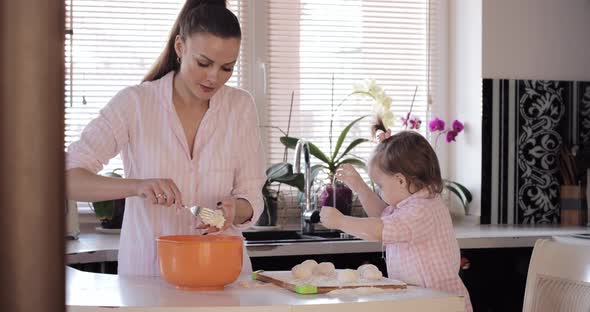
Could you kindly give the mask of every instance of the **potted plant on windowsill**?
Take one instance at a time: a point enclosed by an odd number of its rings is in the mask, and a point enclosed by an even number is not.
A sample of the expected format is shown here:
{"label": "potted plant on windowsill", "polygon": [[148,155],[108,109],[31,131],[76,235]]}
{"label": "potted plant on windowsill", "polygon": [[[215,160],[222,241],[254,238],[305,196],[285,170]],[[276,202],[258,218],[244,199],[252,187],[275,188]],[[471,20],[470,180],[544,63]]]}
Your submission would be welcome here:
{"label": "potted plant on windowsill", "polygon": [[[352,140],[346,148],[341,152],[345,140],[350,130],[355,124],[369,115],[360,116],[348,124],[339,135],[337,141],[333,145],[332,138],[332,134],[335,111],[352,95],[358,95],[367,97],[373,100],[373,113],[380,118],[389,126],[393,125],[394,116],[390,109],[391,103],[391,98],[385,94],[385,91],[373,80],[367,80],[362,83],[355,85],[353,91],[349,94],[335,107],[332,102],[329,136],[330,149],[328,153],[324,153],[317,146],[310,142],[310,153],[322,163],[312,167],[312,175],[315,177],[319,171],[326,171],[328,181],[320,196],[318,207],[329,206],[333,206],[346,215],[350,215],[352,207],[352,203],[353,197],[352,190],[343,183],[334,180],[334,176],[339,166],[346,163],[365,169],[366,165],[365,160],[351,154],[352,150],[359,145],[370,140],[363,138],[359,138]],[[287,136],[280,137],[281,143],[288,148],[294,149],[299,138]],[[334,78],[332,78],[332,95],[334,91]],[[334,202],[333,194],[337,194]]]}
{"label": "potted plant on windowsill", "polygon": [[[444,190],[442,195],[447,204],[453,219],[460,219],[467,215],[468,215],[468,207],[472,200],[472,194],[465,186],[456,181],[445,179],[443,179]],[[435,116],[428,124],[428,130],[432,133],[438,133],[434,141],[434,149],[436,152],[439,139],[444,136],[448,144],[456,141],[456,137],[464,130],[464,124],[458,120],[454,120],[450,128],[445,128],[445,121]],[[406,129],[420,130],[421,121],[418,117],[412,116],[413,100],[410,109],[407,115],[401,118],[402,126]],[[451,198],[450,193],[456,194],[456,198]],[[458,202],[461,206],[460,208],[456,207]],[[417,90],[417,87],[414,96],[414,98]]]}
{"label": "potted plant on windowsill", "polygon": [[[329,206],[334,206],[333,201],[333,188],[336,187],[336,208],[346,215],[350,215],[352,207],[352,190],[342,183],[338,181],[334,184],[334,177],[336,170],[340,165],[348,163],[362,168],[366,167],[365,161],[358,157],[349,154],[352,149],[362,143],[369,140],[361,138],[353,140],[341,153],[339,153],[343,143],[351,127],[366,116],[362,116],[354,120],[344,128],[339,137],[333,153],[328,156],[315,145],[310,142],[310,153],[323,163],[312,166],[312,177],[316,177],[320,171],[327,171],[328,182],[323,190],[319,200],[318,207]],[[299,138],[285,136],[280,138],[281,143],[284,144],[287,148],[294,149]]]}
{"label": "potted plant on windowsill", "polygon": [[[264,201],[264,210],[256,224],[258,226],[273,226],[277,225],[277,221],[280,190],[280,184],[285,184],[296,188],[300,192],[304,192],[304,177],[302,173],[294,173],[292,164],[287,162],[288,152],[287,148],[285,146],[282,162],[274,164],[267,168],[266,173],[266,181],[262,189],[262,193]],[[291,93],[290,109],[287,127],[287,132],[283,131],[279,126],[265,126],[279,130],[283,135],[288,136],[290,128],[292,111],[294,98],[294,92]],[[273,184],[278,185],[277,187],[273,187]]]}
{"label": "potted plant on windowsill", "polygon": [[[92,202],[92,207],[95,213],[96,217],[100,220],[102,229],[106,229],[110,230],[121,229],[125,208],[125,199],[115,199],[111,200],[96,202]],[[104,176],[116,178],[122,178],[122,176],[116,172],[123,169],[118,168],[114,170],[103,174]]]}
{"label": "potted plant on windowsill", "polygon": [[304,188],[304,179],[302,173],[293,173],[293,169],[291,164],[286,162],[281,162],[270,166],[266,171],[267,179],[263,187],[262,191],[264,202],[264,210],[256,225],[259,226],[274,226],[277,224],[278,206],[278,201],[280,190],[272,187],[272,183],[282,183],[297,188],[299,192],[303,192]]}
{"label": "potted plant on windowsill", "polygon": [[[453,219],[459,219],[469,214],[468,207],[472,200],[472,194],[465,186],[456,181],[445,179],[443,179],[445,190],[443,196],[447,202]],[[433,133],[439,132],[438,133],[435,139],[435,144],[434,149],[436,150],[439,138],[443,136],[445,137],[447,143],[451,143],[456,141],[456,137],[464,130],[464,124],[458,120],[454,120],[450,128],[445,128],[445,122],[439,118],[434,118],[429,122],[428,129]],[[460,203],[462,210],[456,208],[455,202],[449,197],[450,193],[455,194]]]}

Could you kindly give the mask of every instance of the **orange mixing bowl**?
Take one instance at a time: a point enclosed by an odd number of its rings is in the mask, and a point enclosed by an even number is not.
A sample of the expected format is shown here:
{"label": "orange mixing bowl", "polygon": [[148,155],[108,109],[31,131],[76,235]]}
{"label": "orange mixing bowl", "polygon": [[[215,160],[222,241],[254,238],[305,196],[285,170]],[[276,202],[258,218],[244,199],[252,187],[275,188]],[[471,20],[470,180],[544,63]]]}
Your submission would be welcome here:
{"label": "orange mixing bowl", "polygon": [[243,257],[243,238],[236,236],[212,235],[179,235],[175,236],[162,236],[157,239],[159,266],[161,275],[166,281],[183,289],[206,290],[221,290],[226,285],[235,281],[241,272]]}

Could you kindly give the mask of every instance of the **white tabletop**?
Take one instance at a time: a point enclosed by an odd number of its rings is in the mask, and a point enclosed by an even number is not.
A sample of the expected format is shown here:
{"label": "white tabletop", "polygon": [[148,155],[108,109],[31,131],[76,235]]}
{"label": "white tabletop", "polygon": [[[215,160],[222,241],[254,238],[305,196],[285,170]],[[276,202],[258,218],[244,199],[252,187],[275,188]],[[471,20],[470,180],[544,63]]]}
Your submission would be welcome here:
{"label": "white tabletop", "polygon": [[300,295],[270,284],[260,284],[249,280],[248,276],[239,277],[250,287],[246,287],[237,282],[228,286],[222,291],[189,291],[177,289],[159,278],[135,277],[121,277],[117,275],[99,274],[83,272],[66,267],[66,303],[70,312],[81,311],[112,311],[113,307],[120,307],[135,311],[295,311],[372,311],[376,310],[401,311],[464,311],[464,301],[462,297],[449,295],[442,292],[410,286],[407,290],[390,290],[380,293],[358,296],[336,296],[327,294],[319,295]]}

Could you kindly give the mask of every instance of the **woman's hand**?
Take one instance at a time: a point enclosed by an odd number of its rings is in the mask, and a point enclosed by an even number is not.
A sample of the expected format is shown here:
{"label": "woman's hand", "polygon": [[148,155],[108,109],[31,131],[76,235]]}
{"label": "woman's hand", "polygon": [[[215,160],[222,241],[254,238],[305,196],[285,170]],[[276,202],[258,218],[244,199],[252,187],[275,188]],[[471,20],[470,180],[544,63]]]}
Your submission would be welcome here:
{"label": "woman's hand", "polygon": [[233,196],[229,196],[217,203],[217,209],[222,210],[225,220],[224,226],[220,229],[214,226],[211,226],[207,224],[202,223],[196,228],[205,230],[205,233],[211,233],[225,230],[230,227],[233,223],[236,215],[237,199]]}
{"label": "woman's hand", "polygon": [[351,164],[342,164],[336,171],[336,179],[337,179],[343,182],[350,188],[357,193],[361,188],[364,183],[365,183],[361,176]]}
{"label": "woman's hand", "polygon": [[340,229],[342,220],[344,215],[340,211],[333,207],[325,206],[320,209],[320,221],[325,228],[332,229]]}
{"label": "woman's hand", "polygon": [[172,179],[145,179],[139,181],[136,188],[136,193],[137,195],[145,198],[153,204],[156,204],[166,206],[175,206],[176,208],[180,208],[182,204],[182,196],[180,191]]}

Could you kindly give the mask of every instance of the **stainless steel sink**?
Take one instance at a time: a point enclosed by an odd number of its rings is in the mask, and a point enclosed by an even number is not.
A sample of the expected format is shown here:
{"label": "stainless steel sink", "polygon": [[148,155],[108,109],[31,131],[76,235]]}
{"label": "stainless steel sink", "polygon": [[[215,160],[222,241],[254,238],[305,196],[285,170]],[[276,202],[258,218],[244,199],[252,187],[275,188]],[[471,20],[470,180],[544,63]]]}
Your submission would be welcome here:
{"label": "stainless steel sink", "polygon": [[357,240],[358,238],[347,235],[339,231],[317,231],[312,234],[301,234],[301,232],[293,231],[248,231],[242,233],[248,245],[259,244],[280,243],[303,242],[333,241],[350,240]]}

